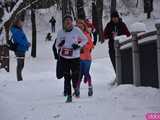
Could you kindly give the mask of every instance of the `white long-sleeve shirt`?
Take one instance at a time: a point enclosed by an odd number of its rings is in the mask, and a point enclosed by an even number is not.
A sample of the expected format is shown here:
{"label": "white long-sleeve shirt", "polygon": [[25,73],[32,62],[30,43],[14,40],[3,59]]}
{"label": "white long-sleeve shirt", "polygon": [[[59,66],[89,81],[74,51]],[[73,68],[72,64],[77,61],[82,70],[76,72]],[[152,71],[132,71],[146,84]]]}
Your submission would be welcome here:
{"label": "white long-sleeve shirt", "polygon": [[[85,44],[86,46],[87,41],[88,41],[86,36],[84,34],[79,28],[75,27],[73,27],[72,31],[68,32],[63,31],[65,30],[60,30],[57,35],[56,47],[59,48],[58,44],[59,45],[63,40],[65,40],[65,44],[61,47],[60,56],[67,59],[71,59],[80,58],[80,48],[75,50],[74,50],[72,46],[73,44],[77,44],[81,46],[82,48]],[[64,51],[62,50],[67,49],[72,50],[72,54],[69,56],[64,55],[63,53]]]}

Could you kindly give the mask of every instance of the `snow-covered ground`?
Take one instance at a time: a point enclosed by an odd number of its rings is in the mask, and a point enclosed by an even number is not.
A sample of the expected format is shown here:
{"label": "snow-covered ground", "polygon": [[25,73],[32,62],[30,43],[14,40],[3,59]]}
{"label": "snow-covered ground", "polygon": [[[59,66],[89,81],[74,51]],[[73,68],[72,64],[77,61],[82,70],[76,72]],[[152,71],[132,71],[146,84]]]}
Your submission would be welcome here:
{"label": "snow-covered ground", "polygon": [[[55,74],[56,61],[54,60],[52,52],[52,46],[53,42],[45,42],[45,37],[50,28],[47,22],[49,17],[46,18],[47,15],[42,14],[37,16],[38,24],[38,53],[36,59],[31,58],[29,54],[27,54],[26,62],[24,72],[24,82],[17,82],[15,70],[16,66],[16,60],[13,58],[11,58],[11,72],[7,74],[4,70],[0,70],[0,120],[145,120],[145,115],[149,112],[160,112],[160,90],[154,88],[146,87],[135,87],[131,85],[122,85],[118,87],[111,87],[110,82],[114,81],[115,75],[108,54],[107,43],[102,44],[104,45],[98,44],[93,53],[93,62],[91,71],[94,87],[94,96],[89,98],[87,95],[88,89],[83,83],[81,90],[81,98],[79,99],[74,98],[72,104],[66,104],[65,101],[66,98],[62,96],[63,88],[63,80],[57,80]],[[29,37],[31,37],[30,26],[29,24],[24,27]],[[132,17],[126,18],[127,24],[134,23],[134,21],[131,21]],[[56,15],[57,19],[60,20],[60,16]],[[152,20],[151,25],[155,24]],[[14,56],[13,52],[10,56]],[[56,26],[59,28],[59,24]],[[47,13],[50,15],[50,12]]]}
{"label": "snow-covered ground", "polygon": [[12,60],[11,73],[6,73],[1,70],[0,83],[0,120],[76,120],[107,120],[105,119],[114,120],[145,120],[145,114],[149,112],[160,112],[160,90],[152,88],[145,88],[141,87],[137,88],[131,85],[124,85],[114,88],[110,88],[109,82],[114,79],[114,75],[112,67],[108,58],[102,59],[94,59],[92,66],[92,75],[94,86],[94,96],[90,98],[87,95],[87,86],[83,85],[81,91],[81,98],[77,99],[75,98],[71,104],[66,104],[65,101],[66,98],[62,96],[63,88],[63,80],[57,80],[55,77],[55,62],[51,56],[48,56],[49,49],[45,50],[50,45],[46,44],[42,44],[44,49],[41,51],[45,57],[41,56],[34,60],[30,58],[26,59],[26,64],[24,72],[24,77],[26,79],[22,82],[16,82],[15,71],[15,60]]}
{"label": "snow-covered ground", "polygon": [[[137,88],[131,85],[124,85],[117,87],[111,88],[109,84],[114,78],[113,68],[112,68],[109,57],[103,58],[95,58],[92,65],[92,77],[94,85],[94,96],[90,98],[87,95],[87,86],[83,85],[81,91],[81,98],[77,99],[75,98],[71,104],[66,104],[65,101],[66,98],[62,96],[63,88],[63,80],[57,80],[55,76],[55,62],[52,55],[51,50],[51,42],[47,43],[42,40],[39,45],[38,56],[35,60],[27,56],[26,65],[24,71],[24,76],[25,80],[22,82],[16,82],[15,69],[16,60],[12,58],[11,65],[11,73],[7,73],[3,71],[0,72],[0,120],[76,120],[104,120],[108,119],[113,120],[141,120],[145,119],[145,114],[149,112],[160,112],[160,90],[152,88],[142,88],[144,87]],[[94,57],[99,52],[97,47],[98,50],[95,50]],[[103,44],[100,48],[104,48]]]}

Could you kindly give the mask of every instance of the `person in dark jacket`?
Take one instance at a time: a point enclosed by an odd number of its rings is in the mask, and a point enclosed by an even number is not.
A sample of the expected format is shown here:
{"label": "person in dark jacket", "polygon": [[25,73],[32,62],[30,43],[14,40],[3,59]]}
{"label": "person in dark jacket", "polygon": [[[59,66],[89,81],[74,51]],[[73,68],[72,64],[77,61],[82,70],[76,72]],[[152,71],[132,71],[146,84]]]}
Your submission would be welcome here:
{"label": "person in dark jacket", "polygon": [[131,35],[126,25],[122,20],[120,17],[118,12],[116,11],[114,11],[111,15],[111,20],[107,25],[105,28],[104,33],[104,37],[105,39],[109,39],[109,43],[108,41],[109,47],[109,55],[115,71],[116,71],[115,55],[114,40],[116,36],[124,35],[129,36]]}
{"label": "person in dark jacket", "polygon": [[49,22],[51,24],[51,28],[52,32],[55,32],[55,27],[56,21],[54,17],[52,15],[52,17]]}
{"label": "person in dark jacket", "polygon": [[13,40],[16,45],[15,56],[16,54],[17,60],[17,79],[18,81],[22,81],[23,79],[22,75],[22,71],[24,67],[25,56],[26,50],[27,52],[31,44],[29,43],[25,34],[22,28],[24,24],[24,18],[18,17],[17,17],[14,22],[13,26],[11,27],[11,31]]}
{"label": "person in dark jacket", "polygon": [[52,36],[50,32],[48,33],[47,34],[45,41],[51,41],[52,40]]}

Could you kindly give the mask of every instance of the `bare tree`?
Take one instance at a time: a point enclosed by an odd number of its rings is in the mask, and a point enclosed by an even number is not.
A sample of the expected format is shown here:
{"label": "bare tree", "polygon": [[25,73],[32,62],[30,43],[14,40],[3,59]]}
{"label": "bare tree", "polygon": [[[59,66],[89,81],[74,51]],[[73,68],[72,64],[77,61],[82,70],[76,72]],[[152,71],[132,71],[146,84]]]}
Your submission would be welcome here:
{"label": "bare tree", "polygon": [[73,14],[74,19],[76,19],[76,15],[74,10],[72,1],[70,0],[69,1],[69,3],[72,16]]}
{"label": "bare tree", "polygon": [[110,13],[114,12],[116,9],[116,0],[111,0],[111,8]]}
{"label": "bare tree", "polygon": [[98,32],[99,37],[99,41],[103,42],[104,41],[103,34],[103,0],[92,0],[92,15],[93,23],[95,27],[97,32]]}
{"label": "bare tree", "polygon": [[139,0],[137,0],[136,4],[136,8],[137,6],[138,8]]}
{"label": "bare tree", "polygon": [[31,16],[32,30],[32,45],[31,56],[35,58],[36,57],[36,53],[37,49],[36,50],[37,46],[37,35],[36,22],[36,18],[34,6],[32,4],[31,11]]}
{"label": "bare tree", "polygon": [[[62,16],[65,16],[66,14],[71,14],[70,5],[69,4],[70,3],[70,0],[62,0]],[[62,20],[62,25],[63,25],[63,20]],[[62,18],[62,19],[64,19]],[[64,26],[63,27],[64,27]]]}
{"label": "bare tree", "polygon": [[92,0],[92,21],[94,26],[97,31],[98,31],[98,23],[97,20],[98,22],[97,10],[96,1],[94,0]]}
{"label": "bare tree", "polygon": [[67,14],[71,14],[70,6],[69,3],[70,5],[70,0],[62,0],[62,16],[65,16]]}
{"label": "bare tree", "polygon": [[77,12],[77,18],[80,19],[85,20],[86,17],[84,7],[84,1],[82,0],[76,0],[76,4]]}
{"label": "bare tree", "polygon": [[98,23],[97,21],[98,25],[98,29],[99,37],[99,41],[102,41],[100,42],[104,41],[103,34],[103,0],[97,0],[96,5],[97,3],[97,11]]}

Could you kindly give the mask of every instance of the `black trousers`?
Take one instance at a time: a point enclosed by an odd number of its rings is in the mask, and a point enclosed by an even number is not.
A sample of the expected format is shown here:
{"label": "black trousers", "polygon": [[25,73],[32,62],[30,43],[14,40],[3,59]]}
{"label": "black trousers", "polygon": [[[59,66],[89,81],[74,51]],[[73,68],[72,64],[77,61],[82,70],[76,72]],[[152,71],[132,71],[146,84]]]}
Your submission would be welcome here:
{"label": "black trousers", "polygon": [[55,25],[54,24],[52,25],[51,23],[51,28],[52,32],[55,32]]}
{"label": "black trousers", "polygon": [[77,84],[80,78],[80,58],[72,59],[66,59],[61,57],[61,60],[63,68],[64,73],[65,85],[64,87],[66,91],[68,96],[71,96],[72,92],[71,82],[72,80],[73,88],[75,89],[77,88]]}
{"label": "black trousers", "polygon": [[94,42],[93,42],[95,46],[97,43],[97,36],[98,34],[96,30],[94,33],[93,31]]}
{"label": "black trousers", "polygon": [[109,52],[109,54],[113,67],[116,73],[116,68],[115,55],[115,49],[111,49],[110,47]]}
{"label": "black trousers", "polygon": [[17,52],[15,52],[15,54],[17,58],[17,81],[22,81],[23,80],[22,73],[24,66],[25,57],[25,53]]}

